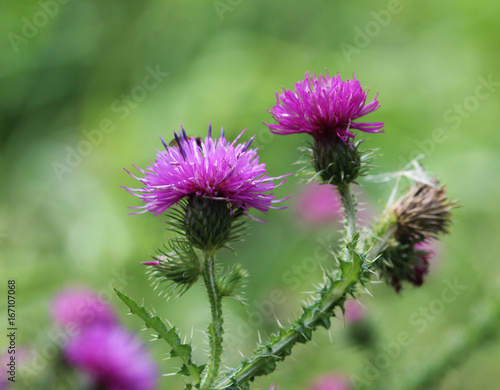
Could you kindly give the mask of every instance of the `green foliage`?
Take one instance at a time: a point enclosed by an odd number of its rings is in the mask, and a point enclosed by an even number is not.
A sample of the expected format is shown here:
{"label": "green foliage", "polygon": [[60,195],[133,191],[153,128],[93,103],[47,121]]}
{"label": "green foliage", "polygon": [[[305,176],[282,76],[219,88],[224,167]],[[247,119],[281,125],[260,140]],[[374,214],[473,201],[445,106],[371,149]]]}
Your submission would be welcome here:
{"label": "green foliage", "polygon": [[[451,326],[465,322],[479,299],[488,299],[495,275],[499,275],[500,229],[500,181],[498,177],[500,134],[492,126],[500,121],[500,90],[495,83],[487,91],[479,80],[490,77],[500,81],[500,51],[491,49],[500,45],[499,2],[460,1],[455,3],[430,1],[406,2],[374,38],[367,36],[366,47],[357,46],[379,16],[387,11],[388,2],[294,2],[292,7],[270,1],[240,2],[219,18],[212,2],[199,3],[152,1],[144,2],[111,0],[107,2],[60,2],[60,10],[14,51],[7,36],[2,42],[2,67],[0,157],[2,194],[0,240],[0,273],[22,281],[20,320],[25,328],[18,341],[29,347],[48,319],[47,304],[56,290],[68,284],[82,284],[105,290],[111,281],[123,291],[153,301],[158,292],[147,288],[138,260],[165,238],[156,218],[126,216],[125,207],[138,205],[118,185],[136,185],[126,174],[117,174],[121,168],[151,161],[151,151],[159,145],[158,135],[168,138],[181,123],[194,135],[205,135],[208,120],[217,128],[225,126],[229,139],[248,126],[247,138],[256,133],[262,160],[273,174],[287,173],[305,136],[278,137],[262,131],[262,122],[271,120],[265,109],[274,105],[273,91],[291,87],[308,70],[352,75],[353,71],[373,95],[380,91],[381,108],[371,119],[387,122],[386,134],[379,137],[385,156],[376,162],[382,168],[403,166],[417,153],[427,153],[426,167],[440,173],[454,195],[468,205],[457,213],[453,232],[440,249],[446,257],[437,259],[424,290],[407,289],[403,300],[381,284],[370,288],[377,298],[370,301],[369,310],[384,314],[374,319],[375,326],[389,342],[398,332],[407,331],[417,340],[389,369],[396,372],[420,362],[426,349],[438,344]],[[247,293],[252,299],[263,294],[263,286],[281,287],[278,276],[302,264],[318,245],[310,233],[297,228],[299,221],[289,223],[293,209],[281,213],[269,212],[267,224],[252,225],[253,236],[238,247],[239,259],[260,282],[250,284]],[[350,349],[312,348],[298,365],[294,363],[258,384],[267,390],[272,381],[287,390],[303,390],[313,377],[333,368],[351,375],[363,369],[363,358]],[[499,382],[500,343],[491,338],[490,346],[473,355],[468,364],[447,377],[443,389],[496,389]],[[404,320],[440,295],[446,278],[457,278],[470,288],[420,334]],[[6,2],[1,18],[6,34],[23,35],[25,17],[30,23],[46,9],[40,2]],[[158,312],[174,311],[181,330],[192,328],[192,306],[201,304],[198,296],[189,292],[180,304],[172,301],[156,306]],[[158,67],[171,75],[140,101],[131,96],[147,75],[146,67]],[[364,198],[368,210],[380,209],[379,199],[387,198],[386,186],[370,187]],[[299,191],[295,176],[276,191],[280,198]],[[257,248],[271,259],[287,258],[267,267],[256,257]],[[163,378],[160,388],[178,389],[180,378]],[[114,123],[112,132],[99,131],[99,124],[106,117]],[[149,343],[158,361],[163,357],[162,343]],[[318,235],[335,234],[338,228],[333,224],[318,229]],[[285,284],[285,293],[296,300],[303,296]],[[321,344],[329,342],[326,333],[314,339]],[[128,277],[112,281],[116,271]],[[469,107],[479,89],[481,98]],[[229,318],[239,313],[228,306]],[[228,352],[228,363],[239,357]],[[355,45],[348,54],[343,44]],[[65,165],[60,174],[54,163]],[[88,155],[85,151],[87,141],[92,142]],[[294,20],[304,21],[298,29]]]}

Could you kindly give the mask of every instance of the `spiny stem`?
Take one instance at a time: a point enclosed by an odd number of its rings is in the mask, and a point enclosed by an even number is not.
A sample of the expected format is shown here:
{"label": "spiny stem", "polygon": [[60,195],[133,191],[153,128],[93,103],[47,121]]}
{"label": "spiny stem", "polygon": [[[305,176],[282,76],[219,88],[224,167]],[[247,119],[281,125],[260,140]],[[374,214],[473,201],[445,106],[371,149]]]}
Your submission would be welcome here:
{"label": "spiny stem", "polygon": [[378,237],[376,242],[372,249],[368,252],[367,258],[369,261],[373,261],[385,248],[388,242],[392,237],[397,229],[397,224],[392,224],[394,225],[387,226],[385,231],[381,237]]}
{"label": "spiny stem", "polygon": [[210,351],[209,360],[203,377],[201,383],[201,390],[210,388],[218,374],[221,361],[223,337],[222,299],[215,278],[215,270],[214,257],[213,253],[203,252],[203,269],[202,273],[204,282],[206,287],[210,304],[211,310],[212,321],[208,328]]}
{"label": "spiny stem", "polygon": [[356,207],[355,202],[354,195],[351,191],[351,184],[342,184],[337,187],[338,192],[341,197],[341,199],[345,214],[345,225],[347,234],[346,239],[347,242],[351,242],[354,235],[356,231]]}
{"label": "spiny stem", "polygon": [[319,326],[329,328],[331,318],[336,307],[342,304],[357,282],[362,272],[362,259],[358,256],[349,252],[351,257],[350,262],[344,264],[350,264],[350,268],[337,280],[328,280],[321,290],[319,296],[312,305],[303,307],[302,315],[294,322],[287,327],[282,329],[266,344],[259,346],[252,357],[243,361],[241,365],[232,372],[228,379],[216,386],[217,389],[232,390],[249,389],[248,383],[257,376],[271,374],[276,368],[276,362],[284,360],[292,351],[292,347],[298,343],[304,343],[311,340],[313,331]]}
{"label": "spiny stem", "polygon": [[[334,309],[343,304],[348,294],[353,293],[362,276],[365,277],[368,273],[366,267],[370,266],[372,260],[376,258],[384,248],[394,233],[393,225],[387,224],[379,229],[380,238],[377,243],[369,252],[369,257],[364,264],[362,258],[351,249],[356,246],[352,241],[346,251],[341,254],[341,260],[344,265],[341,275],[335,280],[329,279],[319,291],[319,296],[311,305],[303,307],[302,315],[294,322],[285,328],[281,328],[277,334],[273,336],[267,344],[260,344],[251,358],[244,359],[239,367],[231,371],[228,378],[214,387],[219,390],[245,390],[249,389],[248,383],[257,376],[271,374],[276,368],[276,363],[283,360],[290,354],[294,345],[298,343],[304,343],[312,339],[312,334],[320,325],[328,328],[330,319],[334,313]],[[370,242],[365,242],[363,250],[367,251],[370,247]]]}

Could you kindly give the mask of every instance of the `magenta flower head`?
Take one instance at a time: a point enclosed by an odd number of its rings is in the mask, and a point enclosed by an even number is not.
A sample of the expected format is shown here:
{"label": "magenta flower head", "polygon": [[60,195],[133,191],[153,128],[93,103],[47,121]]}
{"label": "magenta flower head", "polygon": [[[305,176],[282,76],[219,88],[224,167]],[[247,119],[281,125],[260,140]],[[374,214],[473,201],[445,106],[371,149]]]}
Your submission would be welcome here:
{"label": "magenta flower head", "polygon": [[176,141],[174,146],[169,146],[162,140],[166,150],[157,152],[156,161],[145,170],[138,168],[145,177],[139,178],[134,176],[143,184],[143,188],[135,189],[125,188],[147,203],[139,213],[148,211],[158,215],[166,211],[175,205],[180,205],[180,210],[171,214],[174,220],[173,226],[185,235],[195,247],[205,250],[217,249],[233,238],[235,220],[244,215],[253,208],[265,213],[277,203],[283,200],[277,200],[272,191],[284,182],[277,184],[273,182],[286,176],[272,177],[267,175],[265,164],[259,162],[257,150],[249,148],[253,138],[249,142],[237,143],[243,132],[232,142],[227,141],[222,130],[219,139],[212,139],[210,127],[209,134],[205,139],[188,138],[184,130],[178,135],[174,133]]}
{"label": "magenta flower head", "polygon": [[155,390],[159,375],[157,368],[152,358],[135,336],[119,326],[94,326],[87,329],[78,337],[70,341],[64,351],[67,362],[84,374],[88,381],[96,388],[107,390]]}
{"label": "magenta flower head", "polygon": [[51,309],[54,320],[57,324],[63,327],[69,325],[75,326],[81,329],[98,324],[101,325],[113,325],[117,324],[117,317],[112,307],[107,302],[103,300],[92,290],[85,288],[76,289],[74,288],[67,288],[58,293],[53,300]]}
{"label": "magenta flower head", "polygon": [[382,132],[383,123],[379,122],[371,123],[365,122],[359,123],[354,121],[374,111],[380,107],[376,96],[368,105],[366,102],[368,93],[363,90],[358,80],[354,78],[343,81],[339,74],[335,77],[330,77],[327,71],[326,76],[320,75],[318,79],[308,71],[304,79],[295,84],[295,91],[286,90],[277,97],[277,103],[270,112],[278,123],[278,125],[267,125],[273,133],[283,135],[298,133],[308,133],[321,142],[346,142],[355,136],[352,130],[358,130],[370,133]]}
{"label": "magenta flower head", "polygon": [[356,120],[378,109],[380,106],[376,96],[371,102],[367,103],[368,92],[364,91],[356,77],[343,81],[339,74],[332,78],[326,71],[326,76],[320,75],[318,79],[314,74],[307,73],[304,79],[295,84],[295,91],[285,90],[280,94],[276,93],[277,103],[270,112],[279,124],[266,124],[273,133],[283,135],[302,133],[310,134],[314,139],[313,156],[312,164],[325,182],[336,184],[352,182],[363,170],[363,156],[356,150],[359,142],[354,144],[349,141],[355,138],[354,130],[358,130],[368,133],[381,133],[384,124],[380,122],[356,122]]}

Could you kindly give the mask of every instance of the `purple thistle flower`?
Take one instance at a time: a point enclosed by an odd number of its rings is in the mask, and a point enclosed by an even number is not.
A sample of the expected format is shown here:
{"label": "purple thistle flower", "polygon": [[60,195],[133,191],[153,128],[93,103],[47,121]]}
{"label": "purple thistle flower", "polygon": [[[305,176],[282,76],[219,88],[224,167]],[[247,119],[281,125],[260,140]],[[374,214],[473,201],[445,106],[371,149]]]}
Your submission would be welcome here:
{"label": "purple thistle flower", "polygon": [[323,226],[333,222],[340,222],[342,219],[342,206],[339,198],[337,192],[333,191],[331,186],[322,185],[316,182],[311,182],[301,187],[297,196],[294,196],[294,208],[298,220],[308,227],[314,227]]}
{"label": "purple thistle flower", "polygon": [[133,334],[118,326],[94,326],[83,331],[79,337],[72,339],[64,351],[67,361],[86,375],[92,384],[104,390],[155,390],[158,379],[157,368],[151,356]]}
{"label": "purple thistle flower", "polygon": [[211,131],[209,127],[209,136],[203,140],[187,137],[183,129],[180,135],[175,134],[177,146],[169,146],[162,140],[166,150],[158,152],[156,161],[145,170],[135,167],[145,176],[141,179],[129,173],[144,184],[144,188],[137,189],[123,187],[144,201],[146,205],[139,207],[132,207],[145,210],[133,214],[143,213],[147,211],[159,215],[189,196],[194,196],[214,200],[225,200],[232,206],[246,210],[254,208],[265,213],[271,208],[281,208],[270,206],[283,200],[277,200],[271,192],[284,181],[276,185],[273,181],[288,176],[268,177],[265,164],[259,162],[257,150],[249,148],[254,137],[247,143],[237,143],[244,131],[231,143],[225,139],[223,129],[219,139],[211,139]]}
{"label": "purple thistle flower", "polygon": [[317,78],[308,71],[304,79],[295,84],[295,91],[287,90],[280,94],[276,93],[277,103],[270,112],[278,124],[266,124],[273,133],[283,135],[298,133],[308,133],[320,142],[335,143],[340,139],[345,142],[350,138],[354,138],[353,129],[369,133],[381,133],[384,124],[380,122],[353,122],[357,119],[374,111],[380,107],[376,96],[370,103],[366,104],[367,94],[353,74],[353,80],[347,79],[344,83],[339,74],[331,78],[327,71],[325,76],[321,75]]}
{"label": "purple thistle flower", "polygon": [[81,329],[98,324],[103,325],[113,325],[117,324],[117,317],[112,307],[106,302],[97,296],[95,292],[89,289],[83,288],[78,289],[72,288],[68,288],[58,293],[53,300],[51,309],[54,321],[61,326],[74,325]]}

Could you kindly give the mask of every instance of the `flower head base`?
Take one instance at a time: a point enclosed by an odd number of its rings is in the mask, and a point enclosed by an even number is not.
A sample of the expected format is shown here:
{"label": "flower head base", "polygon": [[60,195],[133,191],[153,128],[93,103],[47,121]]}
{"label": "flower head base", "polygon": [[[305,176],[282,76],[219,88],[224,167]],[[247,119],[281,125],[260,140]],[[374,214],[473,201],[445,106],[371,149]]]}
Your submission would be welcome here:
{"label": "flower head base", "polygon": [[359,142],[352,144],[346,144],[342,142],[338,144],[315,142],[312,152],[312,157],[311,162],[316,172],[318,172],[323,182],[335,185],[353,183],[362,171],[363,166],[361,153],[358,149]]}
{"label": "flower head base", "polygon": [[240,207],[234,210],[229,203],[223,200],[215,199],[208,199],[203,197],[190,195],[187,199],[187,202],[182,205],[183,213],[183,221],[179,226],[192,245],[203,250],[216,249],[222,247],[228,242],[237,240],[241,232],[245,227],[245,220],[240,219],[244,214],[244,210]]}
{"label": "flower head base", "polygon": [[252,208],[266,213],[274,204],[283,200],[276,200],[271,191],[283,183],[276,184],[273,182],[286,176],[268,177],[264,164],[259,163],[256,149],[250,149],[251,142],[237,143],[243,132],[231,143],[225,139],[223,129],[219,139],[212,139],[209,127],[209,136],[203,140],[187,138],[184,129],[180,135],[175,134],[176,146],[168,146],[163,142],[166,150],[158,152],[156,162],[145,170],[138,168],[145,176],[139,179],[145,187],[138,189],[125,188],[130,192],[142,199],[146,204],[141,212],[149,211],[159,215],[175,205],[181,203],[181,210],[176,214],[175,223],[176,228],[184,233],[194,246],[204,250],[216,249],[224,245],[231,237],[231,229],[233,222]]}
{"label": "flower head base", "polygon": [[374,111],[380,107],[376,96],[370,103],[366,104],[367,92],[363,91],[359,81],[354,78],[343,81],[340,76],[330,77],[327,71],[326,76],[320,75],[318,79],[307,71],[305,79],[295,84],[295,91],[286,90],[277,97],[277,103],[270,112],[278,123],[277,125],[267,124],[271,131],[276,134],[286,135],[297,133],[307,133],[313,136],[318,142],[331,143],[347,142],[349,138],[354,138],[354,129],[370,133],[382,132],[383,122],[369,123],[365,122],[359,123],[353,121]]}

